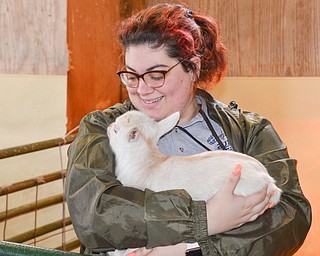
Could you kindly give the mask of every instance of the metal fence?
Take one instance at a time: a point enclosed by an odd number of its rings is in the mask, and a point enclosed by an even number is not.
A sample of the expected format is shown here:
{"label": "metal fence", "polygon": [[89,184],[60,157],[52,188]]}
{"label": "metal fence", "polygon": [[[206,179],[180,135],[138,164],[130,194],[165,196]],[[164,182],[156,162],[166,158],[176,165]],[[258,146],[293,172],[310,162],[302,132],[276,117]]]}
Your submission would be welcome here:
{"label": "metal fence", "polygon": [[[4,185],[0,187],[0,197],[2,204],[3,210],[0,211],[0,223],[2,227],[2,241],[0,244],[0,254],[5,253],[5,255],[35,255],[36,250],[38,255],[64,255],[80,247],[80,242],[76,237],[72,237],[69,241],[67,234],[73,231],[73,227],[67,212],[63,189],[56,191],[51,195],[40,199],[39,188],[55,182],[59,182],[59,188],[64,187],[64,183],[66,172],[65,168],[48,174],[16,182],[8,185]],[[0,150],[0,159],[4,159],[21,155],[63,146],[70,143],[74,140],[75,135],[69,135],[64,138],[59,138]],[[22,219],[23,226],[33,226],[29,230],[20,232],[15,227],[16,234],[9,236],[7,232],[8,221],[15,222],[16,217]],[[23,202],[19,205],[16,205],[15,199],[20,197],[30,191],[30,189],[35,190],[34,197],[32,202]],[[38,219],[38,214],[45,209],[52,218],[57,220],[49,222],[39,224]],[[59,240],[58,245],[53,248],[45,248],[42,246],[37,246],[43,242],[51,239]],[[57,236],[62,237],[57,239]]]}

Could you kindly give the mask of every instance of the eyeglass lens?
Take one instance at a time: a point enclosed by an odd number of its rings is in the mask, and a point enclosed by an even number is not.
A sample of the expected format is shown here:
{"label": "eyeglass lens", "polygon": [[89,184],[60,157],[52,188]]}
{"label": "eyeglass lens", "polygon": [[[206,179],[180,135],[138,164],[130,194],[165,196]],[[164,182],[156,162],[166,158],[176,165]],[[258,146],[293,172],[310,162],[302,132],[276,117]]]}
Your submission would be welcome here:
{"label": "eyeglass lens", "polygon": [[[163,73],[154,71],[155,72],[150,72],[143,75],[142,78],[147,85],[154,88],[162,86],[164,84],[165,76]],[[121,75],[120,76],[123,82],[126,86],[134,88],[138,87],[139,83],[139,76],[135,75],[137,74],[129,73],[121,73]]]}

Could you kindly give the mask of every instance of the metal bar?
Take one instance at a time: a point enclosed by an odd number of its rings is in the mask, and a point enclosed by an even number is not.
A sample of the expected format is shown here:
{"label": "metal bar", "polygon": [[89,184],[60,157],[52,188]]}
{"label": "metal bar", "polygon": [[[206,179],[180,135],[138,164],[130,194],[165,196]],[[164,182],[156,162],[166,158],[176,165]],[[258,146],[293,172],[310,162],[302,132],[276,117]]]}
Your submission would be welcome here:
{"label": "metal bar", "polygon": [[33,202],[29,204],[24,205],[8,210],[9,211],[0,212],[0,222],[6,220],[16,217],[23,214],[29,213],[33,211],[38,210],[63,202],[63,194],[58,194],[60,195],[57,195],[40,200],[37,202]]}
{"label": "metal bar", "polygon": [[43,235],[62,228],[64,225],[65,224],[67,226],[72,224],[71,221],[70,217],[69,217],[64,220],[66,221],[60,220],[56,221],[43,226],[35,229],[30,230],[26,232],[22,233],[10,238],[6,239],[6,241],[19,243],[23,243],[30,240]]}
{"label": "metal bar", "polygon": [[3,241],[0,241],[0,255],[15,256],[29,256],[39,255],[43,256],[64,255],[81,255],[83,254],[79,254],[70,252],[61,251],[54,249],[43,248],[36,246],[25,245],[21,244]]}
{"label": "metal bar", "polygon": [[13,184],[0,187],[0,196],[6,195],[15,192],[19,191],[40,185],[46,183],[48,183],[62,178],[66,176],[66,171],[65,169],[60,171],[41,176],[31,179],[19,182]]}
{"label": "metal bar", "polygon": [[60,246],[54,249],[61,250],[70,251],[80,247],[80,241],[77,239],[73,239],[75,240],[72,240],[66,243],[64,247],[66,249],[63,249],[63,246]]}
{"label": "metal bar", "polygon": [[24,145],[5,149],[0,150],[0,159],[7,158],[24,154],[38,151],[68,144],[69,144],[75,139],[76,135],[72,134],[74,135],[70,135],[63,139],[64,138],[59,138],[38,142]]}

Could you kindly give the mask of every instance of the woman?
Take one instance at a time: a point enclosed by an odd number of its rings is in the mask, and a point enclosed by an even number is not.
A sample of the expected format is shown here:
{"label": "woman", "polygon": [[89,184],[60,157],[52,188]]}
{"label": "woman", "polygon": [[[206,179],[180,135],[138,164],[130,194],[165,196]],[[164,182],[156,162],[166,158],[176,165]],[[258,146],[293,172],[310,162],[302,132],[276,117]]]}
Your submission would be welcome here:
{"label": "woman", "polygon": [[[205,255],[292,255],[302,244],[310,227],[311,219],[311,209],[309,203],[302,193],[297,176],[295,160],[289,157],[286,148],[269,121],[256,114],[238,110],[236,104],[226,105],[213,99],[209,94],[200,88],[206,89],[211,82],[216,83],[221,80],[226,70],[226,62],[225,49],[219,38],[219,27],[214,19],[200,14],[196,14],[181,5],[161,4],[142,11],[123,22],[119,29],[119,38],[123,47],[124,67],[118,73],[128,92],[129,100],[102,111],[96,111],[83,118],[77,138],[70,147],[68,153],[69,157],[66,193],[68,206],[75,231],[87,253],[102,253],[115,249],[120,249],[141,247],[153,248],[149,250],[140,249],[135,255],[185,255],[188,248],[199,245],[198,253]],[[229,170],[231,174],[222,190],[207,202],[193,201],[185,191],[179,190],[156,192],[148,190],[144,191],[122,186],[114,174],[114,157],[110,148],[106,131],[108,126],[116,117],[131,109],[138,109],[156,120],[160,120],[177,111],[182,114],[178,126],[159,140],[159,148],[166,155],[190,155],[209,150],[232,150],[245,153],[261,161],[283,191],[281,202],[275,206],[268,203],[272,194],[267,194],[266,189],[254,195],[247,197],[234,196],[233,192],[241,175],[241,169]]]}

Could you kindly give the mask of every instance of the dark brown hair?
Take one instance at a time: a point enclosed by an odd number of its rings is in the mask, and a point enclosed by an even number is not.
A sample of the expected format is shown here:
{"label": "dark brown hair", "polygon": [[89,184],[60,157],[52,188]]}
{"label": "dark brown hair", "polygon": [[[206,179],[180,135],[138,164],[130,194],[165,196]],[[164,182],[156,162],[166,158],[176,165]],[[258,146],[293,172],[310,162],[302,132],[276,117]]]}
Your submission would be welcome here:
{"label": "dark brown hair", "polygon": [[220,40],[220,29],[218,24],[214,18],[207,16],[195,13],[181,5],[175,4],[160,4],[141,11],[122,22],[119,28],[119,39],[123,48],[122,57],[128,47],[135,45],[145,44],[153,48],[157,48],[163,45],[165,48],[169,57],[178,59],[179,61],[183,60],[182,64],[186,72],[190,70],[196,71],[196,67],[194,63],[189,60],[193,57],[198,56],[201,60],[201,67],[200,74],[197,80],[198,84],[206,84],[210,82],[216,83],[220,81],[226,71],[227,66],[226,55],[226,49]]}

